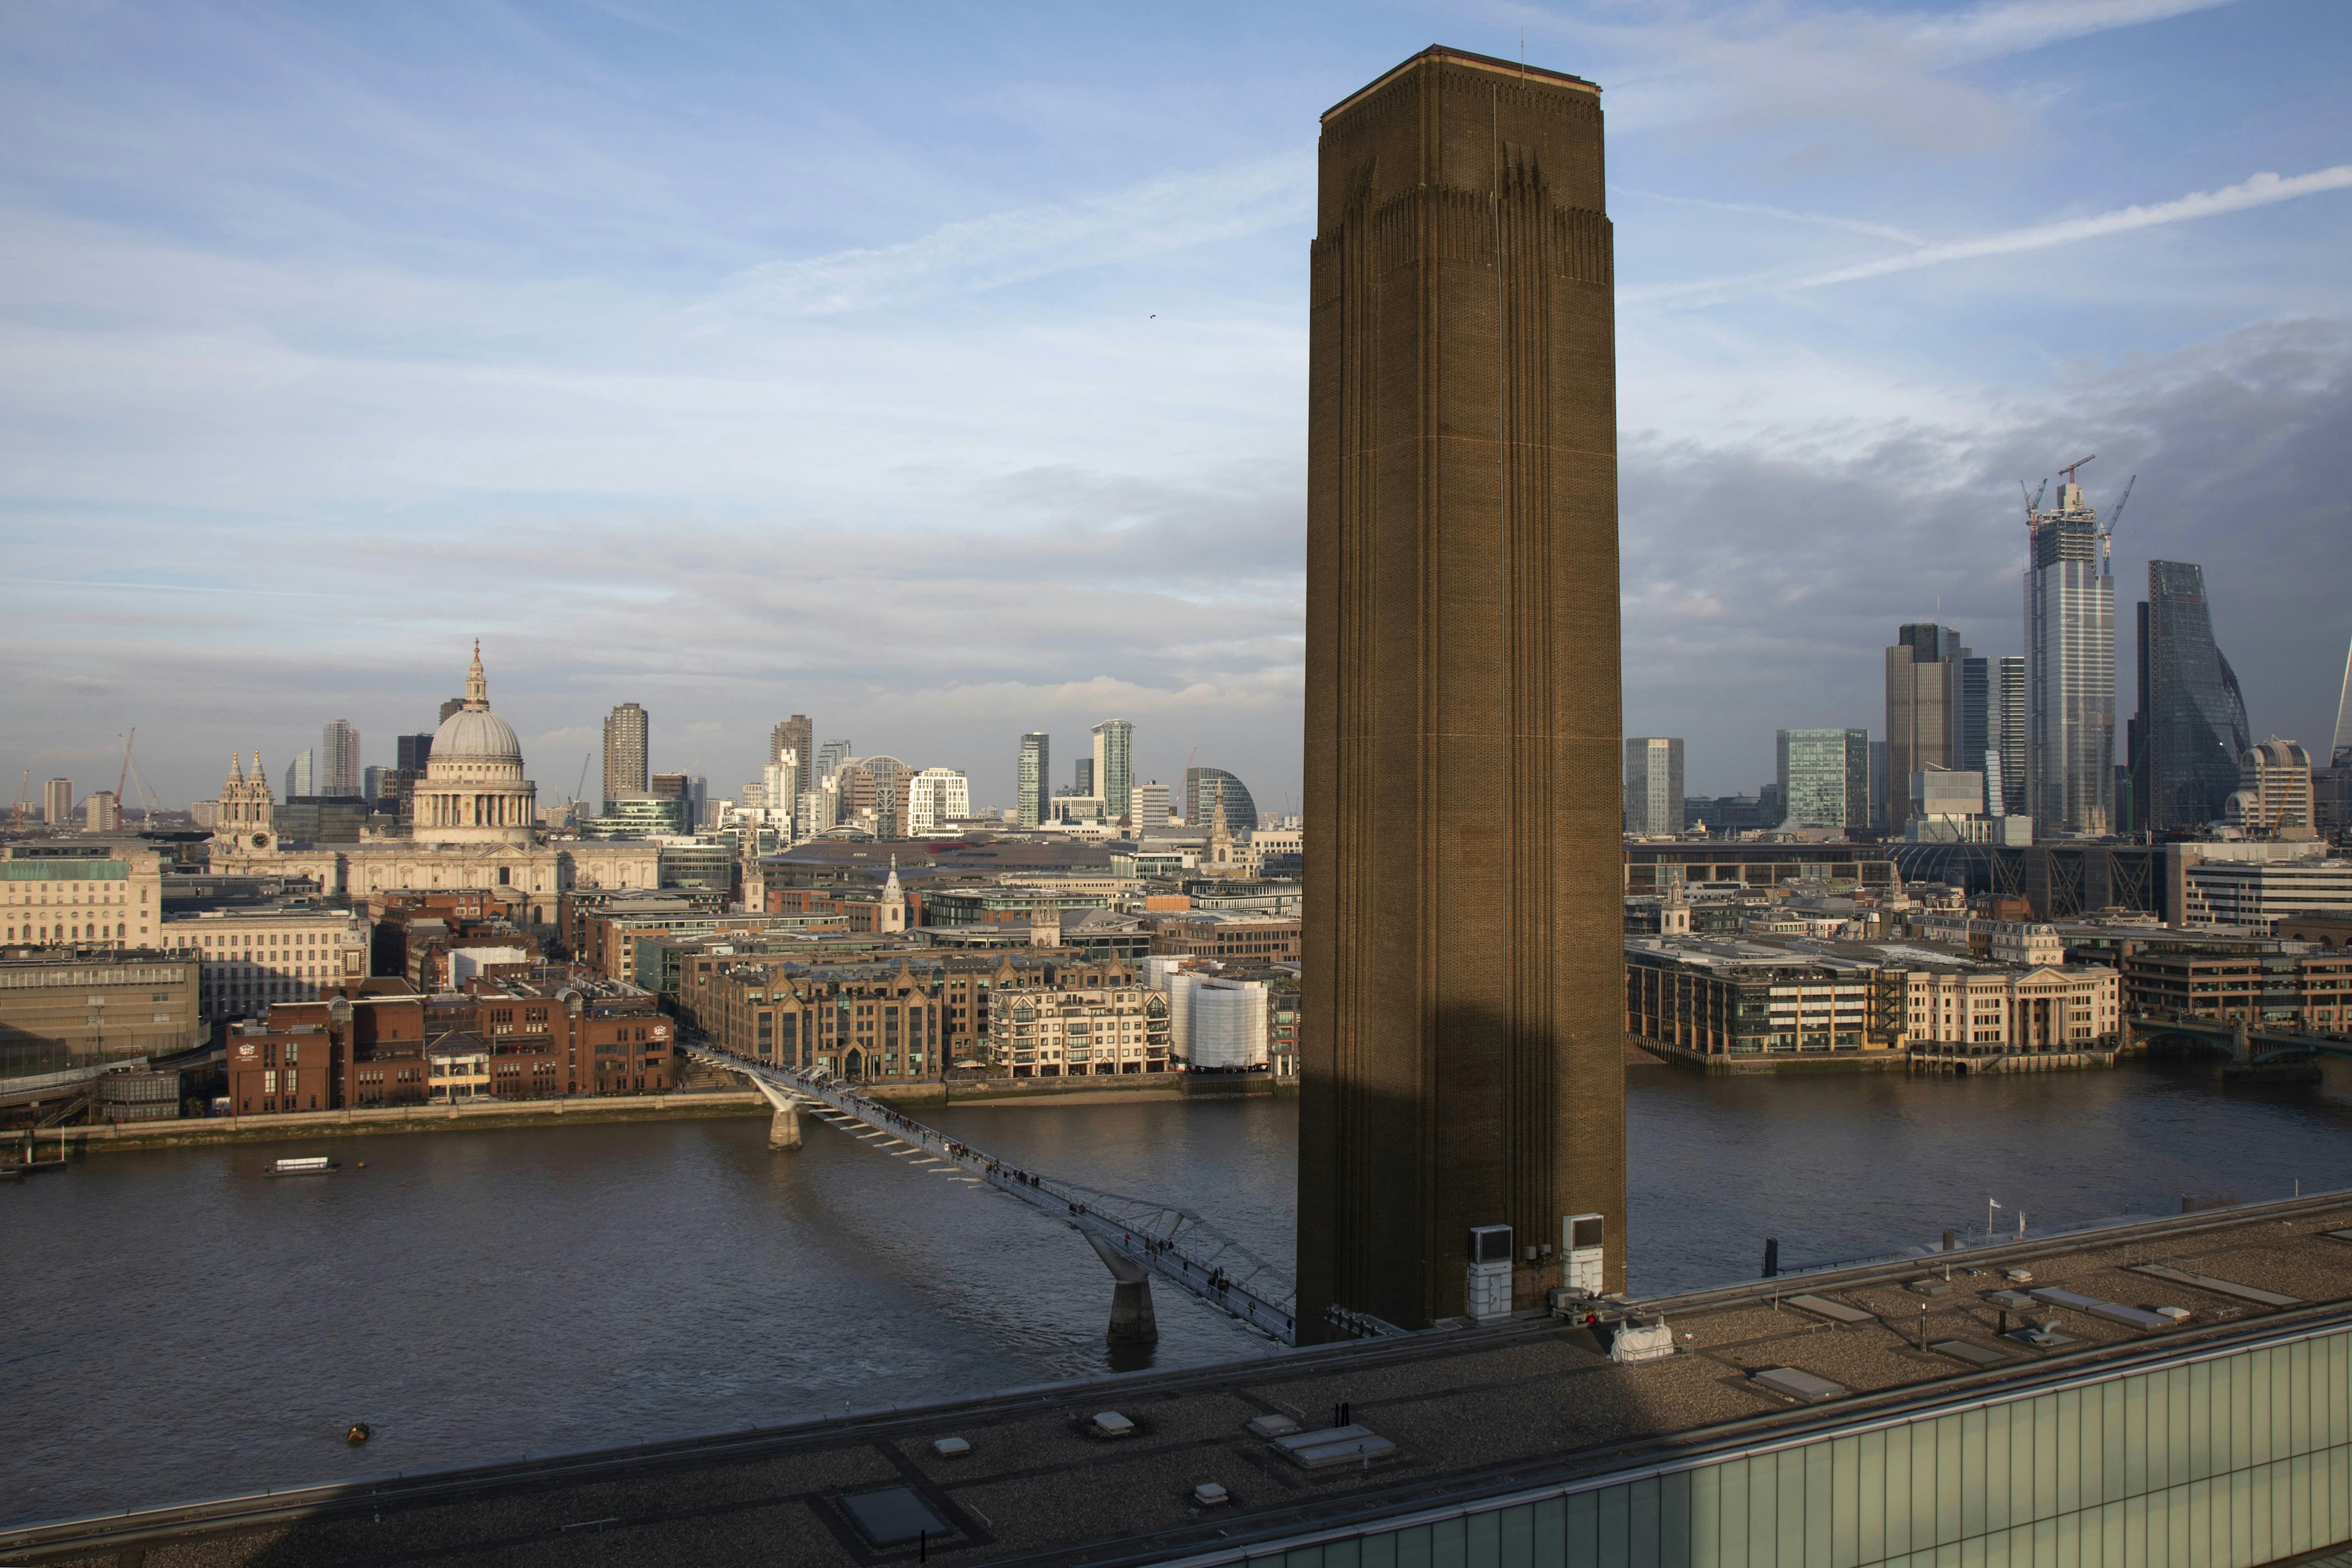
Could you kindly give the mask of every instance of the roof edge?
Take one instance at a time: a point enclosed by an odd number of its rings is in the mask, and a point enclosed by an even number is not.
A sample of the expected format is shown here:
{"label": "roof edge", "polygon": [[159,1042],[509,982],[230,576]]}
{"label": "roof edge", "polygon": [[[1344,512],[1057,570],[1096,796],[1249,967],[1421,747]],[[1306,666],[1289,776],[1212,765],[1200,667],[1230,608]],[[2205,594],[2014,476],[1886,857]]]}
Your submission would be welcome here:
{"label": "roof edge", "polygon": [[1325,110],[1319,119],[1323,123],[1402,73],[1425,61],[1444,60],[1502,75],[1538,79],[1590,92],[1597,98],[1602,90],[1598,84],[1569,73],[1440,45],[1433,45],[1403,61]]}

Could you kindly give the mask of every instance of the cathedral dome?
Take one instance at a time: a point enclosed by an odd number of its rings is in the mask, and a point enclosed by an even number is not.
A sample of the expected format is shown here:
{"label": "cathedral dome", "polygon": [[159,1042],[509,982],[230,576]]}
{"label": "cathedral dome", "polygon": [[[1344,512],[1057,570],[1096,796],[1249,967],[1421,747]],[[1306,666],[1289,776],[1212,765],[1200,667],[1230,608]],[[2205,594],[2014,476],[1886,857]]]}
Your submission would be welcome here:
{"label": "cathedral dome", "polygon": [[509,725],[488,709],[487,689],[478,643],[467,679],[466,698],[461,707],[440,724],[434,737],[427,763],[428,777],[439,764],[456,763],[509,765],[519,772],[522,762],[518,739]]}
{"label": "cathedral dome", "polygon": [[531,845],[536,824],[535,786],[524,777],[520,745],[512,729],[490,710],[478,643],[462,706],[441,723],[434,737],[422,780],[410,796],[411,840],[424,846]]}
{"label": "cathedral dome", "polygon": [[487,709],[477,710],[461,709],[441,723],[434,736],[428,763],[442,762],[488,762],[520,764],[521,759],[518,738],[507,722]]}

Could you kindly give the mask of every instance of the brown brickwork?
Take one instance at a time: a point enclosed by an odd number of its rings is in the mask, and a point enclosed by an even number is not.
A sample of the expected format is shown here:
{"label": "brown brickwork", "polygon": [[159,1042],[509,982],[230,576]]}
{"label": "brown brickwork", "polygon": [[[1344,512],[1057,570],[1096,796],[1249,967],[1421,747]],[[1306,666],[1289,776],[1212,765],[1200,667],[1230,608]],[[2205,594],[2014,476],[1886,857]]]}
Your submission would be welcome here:
{"label": "brown brickwork", "polygon": [[[1307,820],[1298,1264],[1301,1338],[1312,1338],[1332,1303],[1413,1328],[1465,1310],[1468,1227],[1508,1222],[1521,1246],[1559,1245],[1562,1215],[1593,1210],[1608,1217],[1608,1287],[1622,1289],[1624,1265],[1619,634],[1612,257],[1598,89],[1560,74],[1433,47],[1325,114],[1312,268],[1306,764]],[[1531,1305],[1559,1279],[1556,1261],[1517,1270],[1514,1300]]]}

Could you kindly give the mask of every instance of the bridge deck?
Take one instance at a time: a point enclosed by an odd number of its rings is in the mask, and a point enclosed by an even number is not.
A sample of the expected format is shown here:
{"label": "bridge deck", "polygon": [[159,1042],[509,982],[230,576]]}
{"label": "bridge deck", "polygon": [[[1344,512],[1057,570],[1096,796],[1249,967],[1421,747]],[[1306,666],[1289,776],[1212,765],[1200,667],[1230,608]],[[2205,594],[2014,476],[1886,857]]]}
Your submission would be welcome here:
{"label": "bridge deck", "polygon": [[[1818,1431],[2352,1321],[2352,1193],[1953,1253],[1949,1293],[1916,1295],[1910,1281],[1943,1278],[1942,1257],[1662,1299],[1679,1352],[1646,1365],[1612,1363],[1591,1329],[1540,1319],[1374,1341],[1209,1367],[1139,1374],[823,1419],[754,1433],[422,1478],[379,1489],[330,1489],[0,1536],[0,1562],[105,1561],[132,1546],[161,1561],[231,1564],[377,1563],[870,1564],[917,1561],[918,1542],[877,1548],[856,1526],[844,1499],[903,1487],[944,1528],[919,1553],[939,1563],[1115,1563],[1239,1551],[1249,1542],[1502,1495],[1534,1485],[1783,1441]],[[1278,1413],[1319,1428],[1339,1403],[1395,1451],[1371,1467],[1302,1468],[1244,1428],[1252,1418]],[[2119,1310],[2036,1304],[2035,1318],[2059,1318],[2067,1342],[2042,1349],[2000,1337],[2000,1308],[1986,1291],[2054,1289]],[[1815,1405],[1774,1393],[1749,1374],[1790,1367],[1845,1390]],[[2185,1323],[2158,1330],[2119,1321],[2159,1305],[2188,1309]],[[1131,1419],[1132,1436],[1097,1436],[1086,1422],[1106,1409]],[[1229,1505],[1196,1509],[1191,1489],[1212,1480],[1228,1489]],[[968,1458],[940,1458],[932,1443],[951,1435],[971,1445]],[[2030,1286],[2003,1279],[2012,1266],[2032,1270]]]}
{"label": "bridge deck", "polygon": [[802,1108],[849,1130],[862,1125],[871,1131],[857,1136],[887,1140],[955,1168],[1080,1233],[1124,1279],[1161,1278],[1280,1343],[1295,1343],[1295,1288],[1288,1278],[1192,1212],[1148,1199],[1107,1193],[1017,1167],[865,1096],[854,1087],[828,1074],[748,1061],[694,1040],[684,1040],[685,1048],[698,1059],[746,1075],[775,1101],[798,1100]]}

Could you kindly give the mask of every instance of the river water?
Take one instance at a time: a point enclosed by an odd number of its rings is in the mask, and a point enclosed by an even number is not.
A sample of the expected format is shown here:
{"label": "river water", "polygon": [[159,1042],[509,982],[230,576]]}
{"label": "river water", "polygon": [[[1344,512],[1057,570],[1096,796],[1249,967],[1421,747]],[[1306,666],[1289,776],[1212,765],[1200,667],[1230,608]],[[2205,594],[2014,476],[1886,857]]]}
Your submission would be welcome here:
{"label": "river water", "polygon": [[[278,1179],[265,1173],[292,1145],[110,1154],[0,1191],[0,1523],[67,1517],[310,1482],[751,1426],[834,1410],[1046,1381],[1105,1371],[1108,1276],[1076,1236],[994,1193],[929,1173],[811,1121],[801,1152],[771,1152],[765,1118],[320,1142],[345,1167],[331,1176]],[[2333,1066],[2322,1089],[2226,1092],[2205,1070],[2142,1068],[1993,1079],[1709,1079],[1655,1067],[1628,1074],[1633,1286],[1646,1294],[1754,1277],[1767,1235],[1798,1264],[1935,1242],[1946,1226],[1981,1234],[1990,1197],[2041,1231],[2126,1213],[2177,1213],[2181,1194],[2252,1200],[2352,1184],[2352,1074]],[[934,1121],[1018,1164],[1116,1191],[1167,1194],[1286,1264],[1294,1224],[1295,1100],[955,1108]],[[1265,1352],[1264,1342],[1165,1287],[1158,1293],[1159,1366]],[[354,1450],[341,1434],[363,1419],[376,1436]]]}

